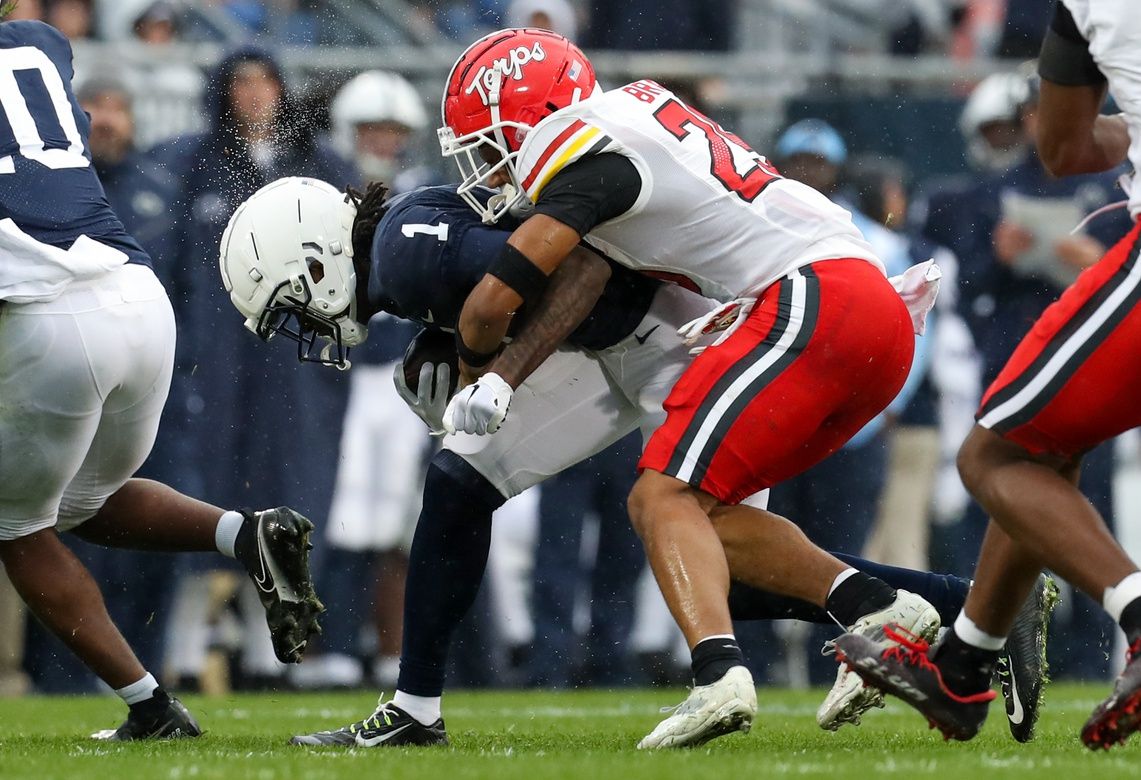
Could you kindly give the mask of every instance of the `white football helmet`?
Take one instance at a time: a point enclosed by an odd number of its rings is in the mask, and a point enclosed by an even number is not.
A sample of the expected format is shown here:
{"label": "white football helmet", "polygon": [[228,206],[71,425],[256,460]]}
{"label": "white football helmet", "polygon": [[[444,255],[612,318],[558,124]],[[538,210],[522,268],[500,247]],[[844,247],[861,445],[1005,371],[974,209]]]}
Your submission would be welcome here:
{"label": "white football helmet", "polygon": [[[347,349],[364,342],[368,329],[356,319],[357,297],[351,233],[357,209],[341,192],[327,183],[312,178],[290,177],[275,181],[258,190],[235,211],[223,235],[220,248],[220,269],[223,283],[237,309],[245,318],[245,326],[266,341],[277,332],[298,343],[298,359],[347,368]],[[314,356],[318,338],[326,345]]]}
{"label": "white football helmet", "polygon": [[1027,139],[1006,148],[998,148],[990,144],[982,132],[983,127],[991,123],[1004,122],[1015,124],[1021,121],[1021,110],[1031,96],[1027,77],[1019,72],[991,74],[977,85],[968,98],[959,119],[959,128],[966,142],[969,161],[978,169],[986,171],[1002,171],[1021,161],[1030,147]]}
{"label": "white football helmet", "polygon": [[359,124],[392,122],[414,132],[427,128],[428,118],[419,94],[411,84],[397,73],[374,70],[360,73],[341,87],[332,101],[330,112],[333,127],[332,138],[335,149],[347,158],[355,159],[359,168],[369,179],[391,182],[395,169],[394,161],[357,149],[356,128]]}

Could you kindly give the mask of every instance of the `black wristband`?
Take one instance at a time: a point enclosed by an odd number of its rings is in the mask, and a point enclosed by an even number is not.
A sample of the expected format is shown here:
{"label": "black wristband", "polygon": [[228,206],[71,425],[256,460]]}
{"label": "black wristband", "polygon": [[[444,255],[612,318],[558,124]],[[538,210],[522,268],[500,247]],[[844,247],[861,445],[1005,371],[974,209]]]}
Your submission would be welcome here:
{"label": "black wristband", "polygon": [[464,342],[461,333],[457,330],[455,336],[457,354],[463,363],[473,368],[480,368],[491,362],[498,355],[498,350],[494,350],[486,353],[478,352],[468,347]]}
{"label": "black wristband", "polygon": [[487,269],[487,273],[494,276],[517,293],[523,300],[525,306],[532,309],[545,290],[549,280],[548,276],[525,255],[512,245],[508,243]]}

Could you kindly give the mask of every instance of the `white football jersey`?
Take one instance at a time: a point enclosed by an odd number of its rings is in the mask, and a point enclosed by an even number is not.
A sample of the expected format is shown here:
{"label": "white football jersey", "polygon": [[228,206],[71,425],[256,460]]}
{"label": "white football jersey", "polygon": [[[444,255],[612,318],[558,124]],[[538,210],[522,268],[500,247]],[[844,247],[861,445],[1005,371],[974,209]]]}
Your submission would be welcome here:
{"label": "white football jersey", "polygon": [[1123,113],[1129,129],[1130,145],[1128,156],[1134,170],[1129,202],[1130,213],[1135,218],[1141,216],[1141,179],[1136,172],[1141,171],[1141,8],[1135,0],[1064,0],[1064,4],[1071,13],[1078,30],[1089,43],[1089,50],[1100,71],[1108,81],[1108,89]]}
{"label": "white football jersey", "polygon": [[779,176],[774,167],[740,139],[677,99],[671,92],[652,81],[641,81],[593,96],[544,118],[525,138],[515,165],[519,179],[531,200],[537,201],[547,183],[565,166],[588,155],[612,151],[630,158],[642,176],[642,189],[633,207],[624,215],[596,226],[586,237],[586,241],[627,267],[677,283],[721,301],[755,294],[794,269],[819,260],[846,257],[865,259],[883,270],[883,266],[852,221],[849,213],[809,186]]}

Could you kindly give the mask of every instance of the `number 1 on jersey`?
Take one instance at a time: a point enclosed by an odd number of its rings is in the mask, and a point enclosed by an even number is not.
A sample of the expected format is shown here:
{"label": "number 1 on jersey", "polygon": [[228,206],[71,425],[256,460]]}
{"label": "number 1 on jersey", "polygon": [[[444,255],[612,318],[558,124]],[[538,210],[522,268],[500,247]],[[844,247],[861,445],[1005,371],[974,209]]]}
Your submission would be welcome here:
{"label": "number 1 on jersey", "polygon": [[423,223],[406,223],[401,226],[401,231],[404,236],[410,238],[418,234],[435,236],[439,242],[446,242],[448,238],[449,227],[448,223],[441,222],[434,225]]}
{"label": "number 1 on jersey", "polygon": [[[725,130],[718,124],[698,112],[671,97],[653,114],[659,124],[680,141],[684,139],[696,128],[706,137],[711,158],[710,173],[724,186],[747,202],[752,202],[770,182],[781,177],[775,167],[765,158],[754,151],[736,135]],[[738,172],[734,162],[733,151],[734,147],[748,156],[754,164],[744,175]]]}

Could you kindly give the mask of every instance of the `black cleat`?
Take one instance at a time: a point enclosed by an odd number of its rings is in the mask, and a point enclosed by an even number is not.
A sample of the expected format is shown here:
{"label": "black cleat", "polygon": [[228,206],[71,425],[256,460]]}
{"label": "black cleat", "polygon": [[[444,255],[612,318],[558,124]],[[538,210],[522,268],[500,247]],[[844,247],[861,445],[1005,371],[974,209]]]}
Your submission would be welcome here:
{"label": "black cleat", "polygon": [[1051,614],[1059,601],[1058,589],[1052,578],[1044,574],[1039,577],[1034,589],[1019,611],[998,661],[996,670],[1005,704],[1010,732],[1015,740],[1022,743],[1031,741],[1039,714],[1044,688],[1049,681],[1046,655],[1047,633]]}
{"label": "black cleat", "polygon": [[311,746],[386,747],[448,745],[448,740],[443,719],[437,719],[433,724],[425,726],[391,702],[378,702],[378,708],[370,717],[339,729],[295,736],[290,740],[290,744]]}
{"label": "black cleat", "polygon": [[1116,680],[1112,694],[1094,710],[1081,732],[1081,741],[1091,749],[1106,749],[1125,742],[1131,734],[1141,729],[1141,638],[1131,645],[1127,664]]}
{"label": "black cleat", "polygon": [[152,698],[131,706],[127,719],[117,729],[100,731],[90,735],[93,739],[109,741],[131,741],[199,737],[202,732],[197,722],[187,709],[178,699],[171,697],[159,687]]}
{"label": "black cleat", "polygon": [[834,640],[837,660],[846,664],[867,683],[901,699],[925,715],[931,727],[939,729],[946,739],[969,740],[979,732],[986,718],[989,703],[997,695],[990,689],[972,695],[960,696],[949,690],[944,683],[939,668],[929,657],[929,644],[921,638],[907,635],[888,626],[884,631],[887,638],[898,644],[880,644],[858,634],[846,634]]}
{"label": "black cleat", "polygon": [[257,512],[242,512],[253,535],[240,538],[235,547],[237,557],[253,580],[264,608],[276,657],[283,663],[299,663],[311,636],[321,632],[317,617],[325,608],[315,593],[309,568],[310,534],[314,527],[311,521],[286,506]]}

